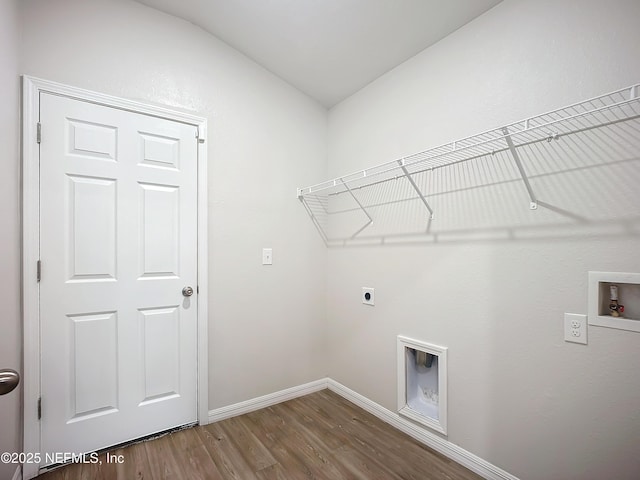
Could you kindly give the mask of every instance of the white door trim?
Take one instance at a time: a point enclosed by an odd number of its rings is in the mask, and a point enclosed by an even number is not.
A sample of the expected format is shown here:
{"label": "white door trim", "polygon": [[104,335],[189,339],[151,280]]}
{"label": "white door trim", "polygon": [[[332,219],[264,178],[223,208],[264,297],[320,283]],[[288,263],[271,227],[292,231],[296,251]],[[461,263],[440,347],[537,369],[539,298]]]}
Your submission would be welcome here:
{"label": "white door trim", "polygon": [[[37,124],[39,120],[39,99],[41,91],[92,103],[194,125],[198,128],[198,187],[197,244],[198,288],[200,293],[197,297],[198,317],[197,322],[198,340],[197,411],[199,424],[208,424],[208,336],[207,332],[208,304],[207,180],[207,122],[205,118],[159,106],[151,105],[86,90],[28,76],[22,76],[23,112],[22,142],[23,172],[23,257],[23,336],[24,340],[23,391],[24,453],[40,453],[40,422],[38,418],[37,403],[40,396],[40,335],[39,290],[36,267],[39,256],[39,145],[37,141]],[[29,463],[24,465],[23,474],[26,480],[38,475],[39,464]]]}

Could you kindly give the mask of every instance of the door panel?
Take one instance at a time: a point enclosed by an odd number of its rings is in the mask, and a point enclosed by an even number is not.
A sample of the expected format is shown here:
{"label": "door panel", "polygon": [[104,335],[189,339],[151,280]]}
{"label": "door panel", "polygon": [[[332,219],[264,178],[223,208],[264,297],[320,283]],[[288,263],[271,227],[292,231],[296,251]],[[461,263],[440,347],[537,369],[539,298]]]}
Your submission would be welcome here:
{"label": "door panel", "polygon": [[70,155],[75,155],[90,159],[95,159],[111,161],[116,161],[117,141],[117,127],[110,125],[97,124],[68,118],[64,120],[68,123],[67,130],[69,132],[68,141],[68,151]]}
{"label": "door panel", "polygon": [[73,368],[71,379],[71,407],[70,416],[73,421],[78,421],[92,416],[116,412],[119,406],[117,391],[118,384],[117,317],[117,312],[107,312],[102,314],[86,315],[68,315],[70,326],[71,344],[70,358]]}
{"label": "door panel", "polygon": [[179,139],[164,136],[156,135],[149,133],[140,132],[141,148],[141,158],[140,165],[154,168],[179,169]]}
{"label": "door panel", "polygon": [[197,420],[196,392],[197,304],[195,297],[185,298],[181,293],[183,286],[197,287],[197,143],[195,126],[44,93],[40,97],[40,113],[43,133],[40,156],[40,249],[43,271],[40,287],[42,408],[41,432],[42,452],[89,452]]}
{"label": "door panel", "polygon": [[144,367],[143,374],[145,391],[142,403],[159,401],[180,394],[179,376],[180,344],[178,340],[180,335],[180,311],[178,305],[173,307],[149,309],[140,311],[140,318],[142,334],[141,350],[143,354]]}
{"label": "door panel", "polygon": [[141,216],[139,221],[141,232],[140,257],[143,261],[141,278],[173,277],[179,277],[179,241],[180,213],[179,208],[180,200],[178,187],[166,185],[156,185],[140,183],[140,194]]}
{"label": "door panel", "polygon": [[69,211],[68,256],[70,261],[69,270],[69,280],[89,281],[94,280],[116,279],[116,261],[117,257],[116,246],[117,212],[116,181],[112,179],[67,175],[68,183]]}

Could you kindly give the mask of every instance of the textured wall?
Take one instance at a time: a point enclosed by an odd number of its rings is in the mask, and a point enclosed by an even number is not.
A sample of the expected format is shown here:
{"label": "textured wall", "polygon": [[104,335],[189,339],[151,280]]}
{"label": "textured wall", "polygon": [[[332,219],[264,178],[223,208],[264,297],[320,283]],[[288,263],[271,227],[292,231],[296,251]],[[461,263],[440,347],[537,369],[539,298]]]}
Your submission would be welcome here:
{"label": "textured wall", "polygon": [[[640,384],[636,369],[640,346],[640,334],[599,327],[589,327],[589,346],[563,342],[563,312],[587,313],[587,271],[640,271],[638,237],[640,164],[637,146],[616,152],[625,160],[610,165],[614,152],[594,146],[582,151],[569,139],[561,139],[552,146],[552,160],[534,152],[525,159],[531,172],[550,163],[558,172],[538,177],[532,183],[551,207],[530,211],[526,192],[519,182],[465,191],[477,176],[478,166],[490,180],[499,164],[476,162],[476,167],[464,166],[439,174],[438,189],[458,192],[429,198],[437,205],[433,228],[449,235],[409,237],[398,224],[394,240],[412,240],[411,245],[379,245],[329,249],[328,265],[328,342],[329,376],[395,412],[396,408],[395,338],[399,334],[449,347],[448,440],[523,479],[636,479],[640,464],[635,448],[640,442],[640,415],[637,406]],[[332,177],[381,163],[639,82],[640,70],[636,49],[640,41],[638,1],[506,1],[392,71],[332,109],[329,116],[329,172]],[[426,226],[426,211],[418,201],[408,206],[395,206],[393,219],[398,222],[420,208]],[[375,286],[375,308],[360,304],[360,287]],[[602,139],[608,146],[625,140]],[[585,157],[595,161],[587,169]]]}

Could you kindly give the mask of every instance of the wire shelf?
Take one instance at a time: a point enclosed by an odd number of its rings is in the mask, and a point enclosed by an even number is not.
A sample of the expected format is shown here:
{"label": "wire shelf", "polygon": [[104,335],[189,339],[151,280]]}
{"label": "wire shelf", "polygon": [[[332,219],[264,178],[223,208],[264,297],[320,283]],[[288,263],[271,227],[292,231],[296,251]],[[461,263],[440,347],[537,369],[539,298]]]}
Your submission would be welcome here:
{"label": "wire shelf", "polygon": [[[604,130],[608,149],[619,150],[624,136],[632,135],[633,147],[626,146],[626,150],[636,148],[640,143],[637,126],[626,132],[621,125],[631,121],[635,125],[640,117],[640,83],[632,86],[462,139],[310,186],[298,188],[297,194],[325,241],[330,241],[329,220],[332,215],[349,211],[358,213],[357,228],[347,236],[354,239],[374,223],[376,200],[381,205],[380,195],[372,195],[366,192],[392,190],[385,183],[405,178],[402,189],[394,188],[394,199],[410,198],[418,201],[427,212],[430,221],[439,215],[433,207],[432,200],[438,189],[429,184],[428,176],[441,170],[454,171],[464,163],[467,172],[499,167],[503,177],[487,183],[518,180],[522,182],[532,210],[538,209],[539,199],[530,178],[539,168],[535,162],[545,164],[547,173],[555,168],[545,158],[550,155],[542,150],[554,151],[551,147],[559,141],[572,138],[572,150],[603,149],[598,145],[588,145],[596,139],[601,145],[603,136],[596,132]],[[464,181],[458,179],[459,185],[449,187],[448,191],[465,188]],[[480,180],[473,185],[467,183],[466,187],[476,187]],[[522,159],[527,160],[526,169]]]}

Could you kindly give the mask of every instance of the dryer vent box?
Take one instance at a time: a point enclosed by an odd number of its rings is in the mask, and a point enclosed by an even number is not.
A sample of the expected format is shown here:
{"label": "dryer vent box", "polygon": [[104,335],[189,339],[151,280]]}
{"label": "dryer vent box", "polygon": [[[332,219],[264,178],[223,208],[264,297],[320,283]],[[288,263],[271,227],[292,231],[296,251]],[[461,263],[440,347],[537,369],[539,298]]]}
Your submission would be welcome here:
{"label": "dryer vent box", "polygon": [[436,431],[443,434],[447,434],[447,369],[446,348],[401,336],[398,336],[397,352],[398,370],[398,390],[397,394],[399,414],[403,415]]}

